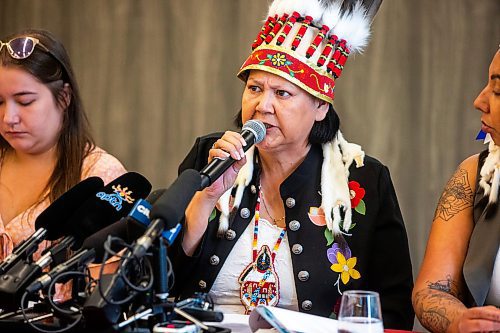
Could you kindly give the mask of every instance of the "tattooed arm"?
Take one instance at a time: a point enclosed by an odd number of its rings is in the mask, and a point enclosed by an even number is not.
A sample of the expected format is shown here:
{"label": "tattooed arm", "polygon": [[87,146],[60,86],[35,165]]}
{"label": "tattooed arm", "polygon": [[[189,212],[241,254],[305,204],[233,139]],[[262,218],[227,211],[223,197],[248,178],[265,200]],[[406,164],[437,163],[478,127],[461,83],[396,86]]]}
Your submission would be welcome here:
{"label": "tattooed arm", "polygon": [[474,155],[462,162],[448,182],[441,196],[437,206],[422,266],[413,290],[412,300],[415,312],[422,325],[432,332],[500,332],[500,310],[492,306],[486,307],[467,308],[464,304],[464,296],[467,292],[462,272],[470,238],[473,228],[473,206],[477,171],[478,155]]}
{"label": "tattooed arm", "polygon": [[430,235],[423,263],[414,287],[412,300],[415,312],[422,325],[433,332],[453,332],[456,321],[466,309],[461,299],[464,283],[462,273],[462,268],[466,255],[468,243],[473,227],[472,212],[478,156],[477,155],[469,158],[462,163],[448,182],[438,202]]}

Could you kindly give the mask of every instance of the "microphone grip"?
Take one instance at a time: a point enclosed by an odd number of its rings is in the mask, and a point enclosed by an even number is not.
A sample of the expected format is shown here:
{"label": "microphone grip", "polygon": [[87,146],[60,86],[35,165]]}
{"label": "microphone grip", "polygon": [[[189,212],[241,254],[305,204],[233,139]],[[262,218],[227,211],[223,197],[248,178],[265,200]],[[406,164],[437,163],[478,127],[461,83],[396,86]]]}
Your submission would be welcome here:
{"label": "microphone grip", "polygon": [[224,159],[216,157],[200,172],[201,178],[201,185],[200,190],[202,190],[210,185],[219,177],[236,161],[231,157]]}
{"label": "microphone grip", "polygon": [[[201,184],[200,191],[209,186],[225,172],[236,160],[231,157],[225,158],[226,159],[216,157],[204,168],[200,171],[201,177]],[[247,144],[247,145],[242,147],[245,152],[256,142],[256,138],[253,132],[249,130],[242,130],[241,135]]]}

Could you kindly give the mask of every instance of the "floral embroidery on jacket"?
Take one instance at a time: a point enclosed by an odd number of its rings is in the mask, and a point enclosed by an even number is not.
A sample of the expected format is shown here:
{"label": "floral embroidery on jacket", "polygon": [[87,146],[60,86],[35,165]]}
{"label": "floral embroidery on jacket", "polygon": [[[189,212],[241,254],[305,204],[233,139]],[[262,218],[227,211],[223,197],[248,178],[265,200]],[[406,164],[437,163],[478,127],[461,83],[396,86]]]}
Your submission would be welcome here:
{"label": "floral embroidery on jacket", "polygon": [[[322,207],[309,207],[308,216],[312,223],[320,227],[325,227],[324,233],[326,241],[327,251],[327,258],[331,264],[330,269],[334,272],[339,274],[335,284],[340,295],[342,295],[341,284],[347,285],[351,279],[356,280],[361,278],[361,275],[355,267],[357,263],[357,257],[353,256],[349,247],[346,241],[342,241],[342,246],[336,241],[332,231],[326,228],[326,221],[324,212]],[[351,208],[361,215],[366,215],[366,206],[363,199],[366,193],[365,189],[356,181],[349,181],[348,185],[350,194]],[[342,232],[344,236],[349,237],[353,234],[346,232]],[[356,226],[356,223],[352,223],[349,232]],[[340,226],[343,229],[343,220]]]}
{"label": "floral embroidery on jacket", "polygon": [[366,211],[366,207],[364,202],[362,199],[364,198],[365,194],[365,189],[361,187],[359,183],[355,181],[350,181],[348,184],[350,194],[351,206],[357,212],[363,215],[365,215]]}

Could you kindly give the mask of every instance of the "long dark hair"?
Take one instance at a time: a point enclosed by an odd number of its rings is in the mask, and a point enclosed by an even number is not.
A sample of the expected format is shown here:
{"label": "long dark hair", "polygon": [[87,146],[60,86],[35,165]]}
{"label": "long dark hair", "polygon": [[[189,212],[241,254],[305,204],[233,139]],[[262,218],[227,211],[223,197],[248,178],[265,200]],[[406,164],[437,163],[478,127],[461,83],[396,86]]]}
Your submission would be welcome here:
{"label": "long dark hair", "polygon": [[[71,99],[64,112],[62,126],[57,146],[57,159],[55,167],[43,192],[48,194],[40,198],[39,203],[48,196],[51,202],[57,198],[81,180],[83,160],[96,145],[91,135],[89,122],[83,107],[79,90],[68,55],[62,43],[47,31],[29,29],[7,37],[2,41],[6,42],[14,38],[26,36],[37,38],[42,45],[37,44],[32,54],[25,59],[14,59],[9,55],[5,46],[0,54],[0,66],[19,68],[27,72],[46,85],[60,106],[66,105],[64,99],[64,85],[69,83]],[[4,138],[0,136],[0,160],[4,157],[12,148]],[[53,84],[61,80],[64,84]]]}

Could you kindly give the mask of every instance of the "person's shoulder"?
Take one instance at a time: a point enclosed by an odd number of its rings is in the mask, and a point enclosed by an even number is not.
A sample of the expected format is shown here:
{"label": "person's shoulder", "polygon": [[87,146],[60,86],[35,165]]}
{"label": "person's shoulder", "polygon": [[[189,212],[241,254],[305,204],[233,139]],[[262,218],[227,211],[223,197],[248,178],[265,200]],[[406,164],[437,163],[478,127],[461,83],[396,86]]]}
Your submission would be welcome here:
{"label": "person's shoulder", "polygon": [[221,138],[224,133],[222,132],[213,132],[215,133],[211,133],[198,137],[197,140],[200,144],[204,144],[212,142],[214,142],[220,138]]}
{"label": "person's shoulder", "polygon": [[377,159],[369,155],[365,155],[363,161],[363,165],[358,167],[354,161],[350,167],[351,173],[354,169],[361,173],[371,173],[375,172],[378,173],[383,169],[387,169],[386,165],[385,165],[380,161]]}
{"label": "person's shoulder", "polygon": [[476,173],[480,156],[484,156],[484,152],[480,154],[475,154],[470,156],[465,159],[459,164],[458,169],[464,169],[468,171],[468,172],[472,172]]}
{"label": "person's shoulder", "polygon": [[221,132],[215,132],[217,133],[212,133],[196,138],[195,142],[191,149],[180,164],[178,170],[179,174],[186,169],[193,168],[199,170],[207,163],[208,153],[213,144],[224,134]]}
{"label": "person's shoulder", "polygon": [[122,163],[114,156],[110,154],[100,147],[97,146],[90,150],[83,163],[82,174],[82,179],[87,178],[93,176],[101,177],[106,184],[127,172]]}

